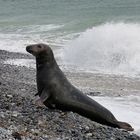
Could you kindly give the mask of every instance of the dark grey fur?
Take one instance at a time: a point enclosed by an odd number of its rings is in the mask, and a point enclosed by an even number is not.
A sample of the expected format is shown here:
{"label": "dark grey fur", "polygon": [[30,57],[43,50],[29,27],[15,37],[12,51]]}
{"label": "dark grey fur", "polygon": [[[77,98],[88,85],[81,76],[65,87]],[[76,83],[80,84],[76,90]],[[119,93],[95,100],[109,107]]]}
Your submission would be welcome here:
{"label": "dark grey fur", "polygon": [[88,118],[101,124],[107,125],[113,127],[125,129],[133,132],[133,128],[127,123],[123,122],[119,122],[110,111],[101,105],[84,94],[79,90],[72,85],[67,79],[63,73],[60,69],[55,60],[53,53],[51,49],[48,45],[44,44],[35,44],[26,47],[27,52],[28,52],[32,54],[36,57],[37,77],[37,85],[38,91],[37,95],[39,95],[44,104],[49,108],[54,109],[52,108],[59,109],[65,111],[72,111],[77,113]]}

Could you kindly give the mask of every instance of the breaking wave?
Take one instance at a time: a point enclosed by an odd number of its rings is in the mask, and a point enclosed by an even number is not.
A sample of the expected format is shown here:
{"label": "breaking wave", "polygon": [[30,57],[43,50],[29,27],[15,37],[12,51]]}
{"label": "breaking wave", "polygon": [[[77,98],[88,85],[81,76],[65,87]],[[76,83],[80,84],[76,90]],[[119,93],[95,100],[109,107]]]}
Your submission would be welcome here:
{"label": "breaking wave", "polygon": [[68,45],[68,47],[65,47],[63,51],[63,57],[64,63],[69,66],[73,66],[83,70],[94,72],[105,73],[117,74],[132,75],[136,75],[140,74],[140,24],[128,23],[107,23],[102,25],[93,27],[94,28],[89,29],[82,33],[81,33],[79,37],[71,41]]}

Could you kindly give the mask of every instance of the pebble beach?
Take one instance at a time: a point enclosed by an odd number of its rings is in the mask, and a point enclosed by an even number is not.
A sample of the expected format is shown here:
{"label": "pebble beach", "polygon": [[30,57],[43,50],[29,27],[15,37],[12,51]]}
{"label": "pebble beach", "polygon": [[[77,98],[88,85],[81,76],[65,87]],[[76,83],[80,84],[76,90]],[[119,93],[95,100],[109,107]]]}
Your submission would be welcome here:
{"label": "pebble beach", "polygon": [[[34,96],[37,91],[36,86],[36,70],[33,68],[29,68],[25,66],[16,66],[3,63],[8,59],[34,59],[30,56],[25,54],[11,52],[0,50],[0,109],[0,138],[6,140],[98,140],[96,139],[103,140],[140,140],[140,137],[135,134],[126,131],[113,128],[101,125],[88,119],[77,114],[72,112],[63,112],[59,110],[52,110],[48,109],[44,106],[37,106],[35,102],[35,98]],[[102,93],[93,91],[91,92],[85,92],[85,94],[93,95],[95,94],[97,95]],[[71,79],[76,76],[69,73],[65,74]]]}

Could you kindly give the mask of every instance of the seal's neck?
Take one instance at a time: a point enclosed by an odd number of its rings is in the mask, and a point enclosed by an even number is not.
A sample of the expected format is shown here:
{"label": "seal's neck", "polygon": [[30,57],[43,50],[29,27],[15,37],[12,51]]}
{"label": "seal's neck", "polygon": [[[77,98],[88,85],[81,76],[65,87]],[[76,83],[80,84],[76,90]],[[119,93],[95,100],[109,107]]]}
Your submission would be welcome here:
{"label": "seal's neck", "polygon": [[55,59],[54,58],[50,58],[45,56],[39,56],[37,57],[36,58],[36,64],[37,70],[38,70],[45,67],[49,68],[53,67],[56,63]]}

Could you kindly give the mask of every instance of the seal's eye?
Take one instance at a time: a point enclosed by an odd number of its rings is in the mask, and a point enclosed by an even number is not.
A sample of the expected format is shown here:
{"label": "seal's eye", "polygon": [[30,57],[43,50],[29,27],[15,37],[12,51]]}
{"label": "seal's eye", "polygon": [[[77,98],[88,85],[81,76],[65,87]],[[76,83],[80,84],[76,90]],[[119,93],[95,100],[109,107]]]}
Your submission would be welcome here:
{"label": "seal's eye", "polygon": [[41,45],[38,45],[38,48],[41,48]]}

